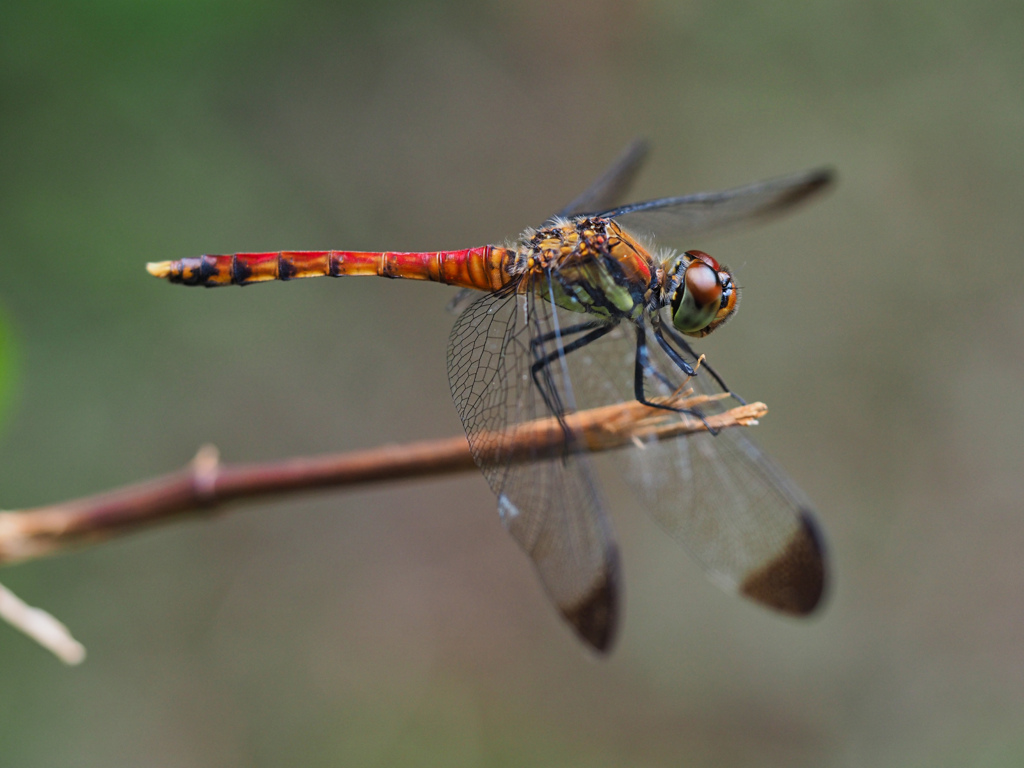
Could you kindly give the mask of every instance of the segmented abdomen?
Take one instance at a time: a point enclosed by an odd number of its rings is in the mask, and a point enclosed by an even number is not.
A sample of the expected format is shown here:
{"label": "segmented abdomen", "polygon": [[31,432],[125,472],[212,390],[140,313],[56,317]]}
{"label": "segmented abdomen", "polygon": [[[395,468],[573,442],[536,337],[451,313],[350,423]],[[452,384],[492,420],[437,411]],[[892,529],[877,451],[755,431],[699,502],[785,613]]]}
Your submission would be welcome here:
{"label": "segmented abdomen", "polygon": [[508,267],[514,262],[515,251],[493,245],[455,251],[394,253],[390,252],[306,251],[212,255],[148,264],[150,273],[175,283],[212,287],[226,285],[243,285],[260,282],[325,276],[364,275],[424,280],[494,292],[513,279]]}

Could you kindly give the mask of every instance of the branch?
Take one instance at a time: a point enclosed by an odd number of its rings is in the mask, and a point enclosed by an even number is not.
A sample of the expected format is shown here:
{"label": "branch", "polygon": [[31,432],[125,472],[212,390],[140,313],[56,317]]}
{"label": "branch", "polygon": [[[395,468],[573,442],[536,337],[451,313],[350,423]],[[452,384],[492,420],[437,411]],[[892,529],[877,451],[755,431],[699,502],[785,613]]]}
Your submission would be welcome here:
{"label": "branch", "polygon": [[65,625],[44,610],[29,606],[4,586],[0,584],[0,619],[15,627],[30,637],[43,647],[50,651],[66,664],[75,666],[85,659],[85,648],[73,638]]}
{"label": "branch", "polygon": [[[230,501],[291,493],[326,487],[341,487],[396,479],[443,475],[475,468],[465,436],[360,451],[255,464],[221,465],[216,448],[207,446],[183,469],[151,480],[91,496],[33,509],[0,513],[0,566],[41,557],[75,546],[92,544],[185,515],[207,514]],[[485,433],[478,436],[482,461],[494,460],[498,455],[511,462],[542,460],[572,452],[597,452],[707,430],[753,425],[768,409],[762,402],[741,406],[701,420],[631,401],[572,414],[564,419],[573,439],[566,444],[566,429],[553,417],[525,423],[509,433]],[[690,408],[725,396],[684,396],[673,397],[672,406]]]}
{"label": "branch", "polygon": [[[144,482],[88,497],[28,510],[0,512],[0,566],[56,553],[71,547],[90,544],[189,514],[207,513],[230,501],[328,487],[356,485],[387,480],[445,474],[472,469],[475,465],[465,436],[368,450],[258,464],[221,465],[216,448],[206,445],[184,469]],[[553,417],[525,423],[510,431],[476,434],[479,461],[528,462],[561,456],[568,452],[599,452],[633,444],[642,448],[648,441],[669,439],[695,432],[753,425],[768,409],[762,402],[744,405],[701,420],[686,414],[648,407],[633,401],[571,414],[561,423]],[[86,652],[61,622],[41,609],[30,607],[0,584],[0,619],[24,632],[67,664],[79,664]],[[661,399],[676,408],[693,408],[729,395],[693,396],[691,391]]]}

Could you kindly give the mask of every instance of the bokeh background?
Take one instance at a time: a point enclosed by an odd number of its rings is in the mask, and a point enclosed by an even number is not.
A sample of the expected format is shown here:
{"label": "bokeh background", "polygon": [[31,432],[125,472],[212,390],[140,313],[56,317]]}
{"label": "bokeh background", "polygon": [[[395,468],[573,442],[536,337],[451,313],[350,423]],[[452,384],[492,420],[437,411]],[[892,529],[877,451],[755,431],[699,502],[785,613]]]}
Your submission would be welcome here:
{"label": "bokeh background", "polygon": [[655,146],[636,198],[718,189],[827,162],[840,170],[840,185],[828,199],[772,226],[689,247],[705,247],[735,269],[746,292],[739,317],[701,346],[739,392],[772,408],[755,436],[817,503],[836,573],[828,607],[812,621],[790,621],[720,592],[605,473],[624,558],[627,615],[615,654],[599,663],[588,656],[549,607],[528,563],[499,524],[492,495],[477,474],[241,506],[212,521],[183,522],[77,553],[3,570],[4,584],[62,618],[90,650],[85,665],[69,670],[13,630],[0,626],[0,763],[12,766],[380,765],[1015,766],[1024,763],[1024,431],[1021,281],[1024,276],[1024,5],[1009,0],[874,2],[412,2],[38,0],[0,6],[0,299],[2,330],[0,505],[15,510],[84,495],[174,469],[209,441],[230,461],[263,460],[458,434],[445,371],[451,288],[398,281],[308,281],[223,291],[184,290],[147,277],[144,262],[217,252],[313,248],[444,249],[505,240],[576,195],[637,134]]}

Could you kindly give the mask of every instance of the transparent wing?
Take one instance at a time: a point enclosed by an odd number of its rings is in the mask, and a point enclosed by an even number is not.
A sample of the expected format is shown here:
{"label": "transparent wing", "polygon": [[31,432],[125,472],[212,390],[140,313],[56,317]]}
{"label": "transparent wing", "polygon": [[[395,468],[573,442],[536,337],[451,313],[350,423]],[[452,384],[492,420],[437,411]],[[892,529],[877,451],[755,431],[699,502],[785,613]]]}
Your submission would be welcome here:
{"label": "transparent wing", "polygon": [[634,181],[649,151],[649,146],[646,140],[638,138],[629,144],[609,168],[582,193],[565,207],[555,214],[556,217],[569,217],[586,212],[610,207],[620,200]]}
{"label": "transparent wing", "polygon": [[[717,435],[698,433],[677,439],[646,442],[616,458],[638,499],[651,511],[658,522],[698,560],[717,584],[791,615],[813,612],[823,595],[826,573],[824,550],[811,505],[797,487],[747,437],[748,428],[735,427],[721,430]],[[634,398],[635,329],[625,322],[611,334],[568,356],[580,409]],[[680,386],[697,394],[714,395],[724,391],[705,365],[688,381],[647,332],[651,363],[662,376],[644,376],[647,396],[667,396]],[[700,406],[705,417],[725,410],[738,404],[729,397]],[[697,361],[687,349],[678,350],[695,366]]]}
{"label": "transparent wing", "polygon": [[513,289],[480,298],[460,315],[450,336],[448,366],[452,392],[475,459],[496,496],[502,523],[532,559],[550,598],[582,639],[599,651],[606,651],[612,642],[618,618],[619,574],[617,548],[586,457],[567,453],[558,457],[513,463],[510,447],[526,421],[569,413],[574,409],[573,393],[561,361],[555,359],[537,375],[541,386],[535,384],[530,367],[555,350],[559,317],[549,303],[534,297],[533,290],[518,294]]}
{"label": "transparent wing", "polygon": [[[570,203],[547,220],[545,224],[549,223],[556,217],[567,218],[586,211],[612,206],[622,198],[634,181],[649,152],[649,144],[645,139],[637,138],[628,145],[607,170],[582,193]],[[447,305],[446,310],[452,313],[461,313],[478,294],[475,289],[465,288],[459,291]]]}
{"label": "transparent wing", "polygon": [[752,224],[783,214],[825,189],[832,183],[835,174],[829,169],[816,169],[716,193],[700,193],[679,197],[672,197],[621,206],[591,213],[592,215],[615,219],[627,229],[642,231],[670,240],[725,231]]}

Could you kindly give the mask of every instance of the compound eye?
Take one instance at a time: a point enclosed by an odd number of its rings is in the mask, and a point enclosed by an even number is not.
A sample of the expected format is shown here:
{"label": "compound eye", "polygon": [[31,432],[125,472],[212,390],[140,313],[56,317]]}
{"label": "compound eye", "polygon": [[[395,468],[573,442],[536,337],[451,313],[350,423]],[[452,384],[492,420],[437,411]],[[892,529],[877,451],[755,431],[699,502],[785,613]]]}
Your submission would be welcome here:
{"label": "compound eye", "polygon": [[721,307],[723,289],[718,272],[703,260],[696,259],[688,265],[671,301],[673,326],[678,330],[689,335],[698,335],[714,321]]}
{"label": "compound eye", "polygon": [[714,304],[716,313],[720,303],[723,290],[717,271],[701,261],[695,261],[685,270],[684,279],[686,289],[693,297],[694,301],[700,308]]}

